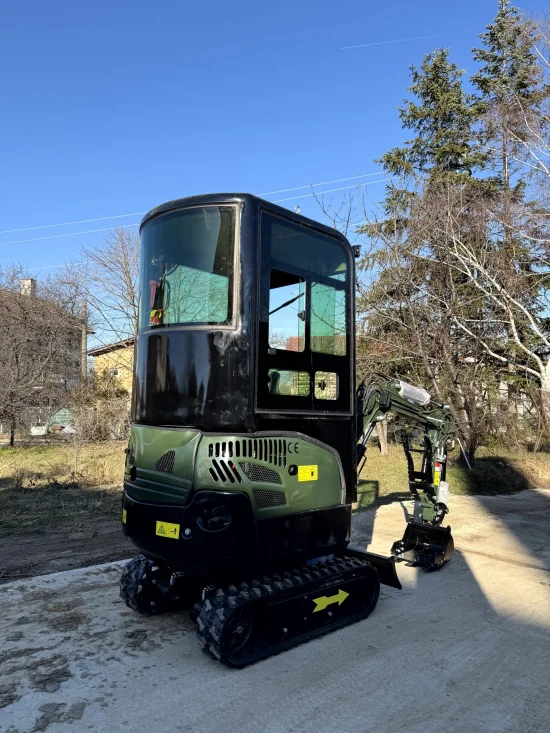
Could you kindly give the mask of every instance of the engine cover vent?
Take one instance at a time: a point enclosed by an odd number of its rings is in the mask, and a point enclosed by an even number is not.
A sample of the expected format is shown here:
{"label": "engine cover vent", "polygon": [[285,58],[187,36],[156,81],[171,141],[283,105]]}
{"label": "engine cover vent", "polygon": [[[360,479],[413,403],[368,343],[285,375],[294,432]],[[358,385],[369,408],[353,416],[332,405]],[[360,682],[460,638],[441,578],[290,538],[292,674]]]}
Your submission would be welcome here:
{"label": "engine cover vent", "polygon": [[254,498],[258,508],[267,508],[281,506],[286,504],[286,497],[283,491],[254,488],[253,490]]}
{"label": "engine cover vent", "polygon": [[235,481],[242,484],[242,477],[234,464],[231,460],[217,459],[212,459],[212,466],[209,470],[212,478],[216,481],[235,483]]}
{"label": "engine cover vent", "polygon": [[278,438],[239,438],[239,439],[213,443],[209,445],[208,450],[209,457],[214,458],[250,458],[270,463],[276,466],[285,468],[287,465],[287,447],[286,440]]}
{"label": "engine cover vent", "polygon": [[156,471],[172,474],[174,469],[175,451],[173,450],[169,450],[156,462],[155,467]]}
{"label": "engine cover vent", "polygon": [[241,462],[239,465],[241,469],[250,481],[255,482],[269,483],[282,485],[282,481],[279,473],[270,468],[252,463],[248,462]]}

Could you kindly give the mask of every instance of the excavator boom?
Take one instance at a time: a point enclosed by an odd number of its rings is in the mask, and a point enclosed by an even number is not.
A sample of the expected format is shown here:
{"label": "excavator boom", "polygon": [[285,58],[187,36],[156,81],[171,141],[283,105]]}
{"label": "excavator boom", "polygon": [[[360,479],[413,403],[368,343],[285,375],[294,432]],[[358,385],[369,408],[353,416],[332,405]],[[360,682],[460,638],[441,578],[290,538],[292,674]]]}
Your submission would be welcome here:
{"label": "excavator boom", "polygon": [[[408,467],[409,488],[415,499],[414,517],[408,524],[402,539],[393,544],[392,553],[397,560],[405,560],[428,569],[437,569],[450,560],[454,547],[450,527],[442,527],[441,523],[448,512],[448,484],[446,480],[447,450],[454,445],[454,425],[449,405],[435,403],[427,391],[409,384],[399,379],[389,379],[377,374],[373,380],[363,380],[357,391],[358,437],[358,475],[362,469],[366,456],[367,442],[376,424],[386,419],[389,414],[401,417],[408,423],[412,423],[423,431],[421,449],[411,448],[409,434],[405,432],[402,441]],[[420,470],[416,470],[413,458],[414,451],[422,454]]]}

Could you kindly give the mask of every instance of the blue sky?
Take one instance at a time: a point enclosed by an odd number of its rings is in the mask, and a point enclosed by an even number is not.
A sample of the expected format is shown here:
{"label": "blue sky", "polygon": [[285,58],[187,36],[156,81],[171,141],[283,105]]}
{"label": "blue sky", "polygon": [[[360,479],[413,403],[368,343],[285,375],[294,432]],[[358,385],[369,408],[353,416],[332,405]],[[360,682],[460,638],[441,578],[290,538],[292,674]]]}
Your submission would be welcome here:
{"label": "blue sky", "polygon": [[[33,1],[3,4],[0,31],[1,90],[0,143],[0,231],[142,212],[168,199],[204,192],[227,191],[271,192],[377,172],[373,159],[403,139],[396,108],[406,94],[409,64],[419,64],[424,54],[437,47],[450,47],[452,60],[471,71],[470,49],[496,11],[496,0],[463,0],[456,4],[441,0],[368,2],[356,0],[283,0],[268,4],[243,0],[235,5],[215,0],[199,3],[96,0],[91,3]],[[22,242],[18,241],[139,222],[138,216],[61,227],[0,234],[0,263],[17,262],[37,269],[77,259],[80,245],[100,241],[105,232]],[[319,208],[311,197],[282,202],[289,208],[299,204],[304,214],[321,219]],[[310,193],[308,189],[265,196],[271,201]],[[524,10],[544,12],[546,2],[535,0]],[[355,184],[352,179],[319,187],[326,190]],[[398,43],[380,43],[420,36],[437,36]],[[374,184],[370,195],[382,195],[384,185]],[[346,45],[381,44],[342,50]]]}

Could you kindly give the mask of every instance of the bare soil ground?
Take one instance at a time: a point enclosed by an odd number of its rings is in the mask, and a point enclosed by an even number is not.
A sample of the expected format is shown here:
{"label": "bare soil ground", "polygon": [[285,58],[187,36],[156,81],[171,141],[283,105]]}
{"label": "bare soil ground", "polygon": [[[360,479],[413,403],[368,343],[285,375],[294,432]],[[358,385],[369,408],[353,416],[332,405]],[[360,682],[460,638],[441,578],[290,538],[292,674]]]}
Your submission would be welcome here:
{"label": "bare soil ground", "polygon": [[120,529],[121,486],[120,481],[123,472],[125,443],[120,440],[83,446],[79,455],[75,473],[74,452],[66,442],[54,442],[0,449],[0,584],[16,579],[56,572],[125,558],[133,554]]}
{"label": "bare soil ground", "polygon": [[12,580],[90,566],[131,557],[135,552],[122,533],[119,519],[110,517],[84,516],[77,520],[61,522],[49,527],[49,531],[17,534],[0,537],[0,585]]}

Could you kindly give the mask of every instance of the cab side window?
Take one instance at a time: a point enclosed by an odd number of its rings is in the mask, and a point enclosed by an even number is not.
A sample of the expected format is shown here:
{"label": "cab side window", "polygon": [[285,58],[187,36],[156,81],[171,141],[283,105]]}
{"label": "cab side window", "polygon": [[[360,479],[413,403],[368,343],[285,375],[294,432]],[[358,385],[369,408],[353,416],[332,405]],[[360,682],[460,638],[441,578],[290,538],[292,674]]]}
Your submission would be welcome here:
{"label": "cab side window", "polygon": [[303,352],[305,348],[305,323],[306,319],[305,300],[305,282],[303,278],[280,270],[272,269],[270,275],[269,306],[269,347],[294,352]]}
{"label": "cab side window", "polygon": [[277,411],[320,412],[337,412],[349,414],[352,408],[351,401],[352,349],[349,305],[353,296],[349,279],[351,259],[349,248],[336,237],[263,211],[261,219],[260,309],[257,396],[258,408]]}
{"label": "cab side window", "polygon": [[346,338],[347,334],[346,321],[346,293],[344,289],[339,289],[322,283],[312,282],[311,287],[311,350],[315,352],[342,356],[346,356]]}

